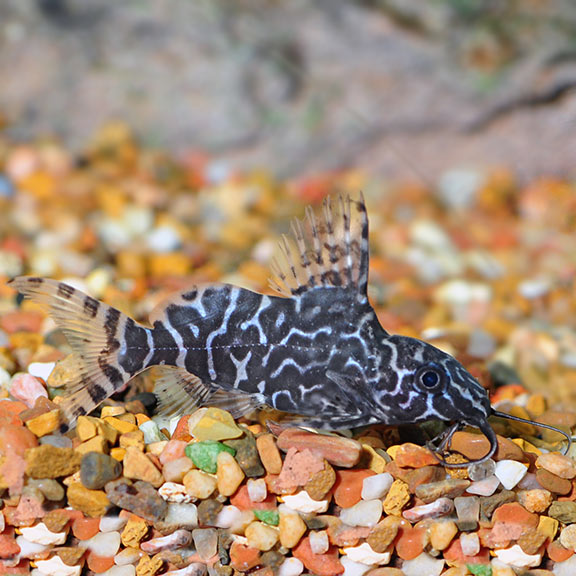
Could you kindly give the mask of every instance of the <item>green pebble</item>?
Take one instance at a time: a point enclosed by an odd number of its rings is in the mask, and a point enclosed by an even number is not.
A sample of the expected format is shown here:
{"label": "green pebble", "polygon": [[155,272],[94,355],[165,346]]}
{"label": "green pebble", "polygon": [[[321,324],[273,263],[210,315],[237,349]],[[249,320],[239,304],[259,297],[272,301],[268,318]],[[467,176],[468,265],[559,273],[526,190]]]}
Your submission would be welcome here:
{"label": "green pebble", "polygon": [[214,441],[202,441],[186,445],[185,452],[186,456],[190,458],[196,467],[205,472],[213,474],[217,473],[217,458],[219,453],[224,451],[229,452],[233,457],[237,453],[234,449],[220,442]]}
{"label": "green pebble", "polygon": [[492,569],[491,565],[487,564],[467,564],[467,568],[469,572],[475,576],[492,576]]}
{"label": "green pebble", "polygon": [[258,519],[266,524],[274,526],[278,526],[279,522],[279,514],[276,509],[266,510],[262,510],[254,509],[253,512]]}

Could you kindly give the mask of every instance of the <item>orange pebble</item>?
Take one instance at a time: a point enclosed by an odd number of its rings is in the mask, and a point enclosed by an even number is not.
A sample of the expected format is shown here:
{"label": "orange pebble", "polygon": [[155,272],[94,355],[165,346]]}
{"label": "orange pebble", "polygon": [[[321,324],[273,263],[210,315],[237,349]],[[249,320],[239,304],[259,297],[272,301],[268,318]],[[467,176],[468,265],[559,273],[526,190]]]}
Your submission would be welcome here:
{"label": "orange pebble", "polygon": [[189,442],[192,438],[189,432],[188,425],[188,421],[191,415],[186,415],[181,417],[172,435],[171,440],[181,440],[187,442]]}
{"label": "orange pebble", "polygon": [[341,507],[346,508],[353,506],[361,500],[361,496],[364,479],[375,474],[372,470],[338,470],[336,473],[336,479],[334,493],[334,498],[337,505]]}
{"label": "orange pebble", "polygon": [[231,544],[230,553],[230,566],[240,572],[245,572],[256,566],[260,563],[260,552],[258,549],[247,546],[235,541]]}
{"label": "orange pebble", "polygon": [[297,546],[292,551],[294,556],[299,559],[310,572],[319,576],[335,576],[344,572],[344,567],[338,557],[338,549],[332,545],[327,552],[323,554],[314,554],[311,549],[309,536],[301,539]]}
{"label": "orange pebble", "polygon": [[573,550],[566,549],[558,540],[554,540],[548,544],[546,548],[548,556],[552,561],[557,562],[562,562],[570,558],[574,554]]}
{"label": "orange pebble", "polygon": [[490,561],[490,556],[488,548],[481,548],[478,554],[474,556],[465,556],[461,547],[460,541],[457,537],[451,543],[443,552],[444,557],[447,562],[461,566],[467,564],[488,564]]}
{"label": "orange pebble", "polygon": [[108,570],[114,566],[114,556],[105,557],[107,556],[100,556],[90,551],[87,555],[86,559],[88,567],[92,571],[97,574],[104,572]]}
{"label": "orange pebble", "polygon": [[74,520],[72,524],[72,531],[75,537],[81,540],[87,540],[91,538],[97,534],[99,531],[100,518],[86,518],[82,517]]}
{"label": "orange pebble", "polygon": [[243,485],[238,489],[234,495],[230,497],[230,503],[241,510],[251,510],[255,509],[260,510],[276,509],[276,497],[272,494],[268,494],[265,500],[261,502],[254,502],[250,499],[247,486]]}
{"label": "orange pebble", "polygon": [[411,560],[423,553],[426,530],[422,527],[413,527],[407,523],[403,525],[400,525],[395,544],[396,552],[399,557],[405,560]]}

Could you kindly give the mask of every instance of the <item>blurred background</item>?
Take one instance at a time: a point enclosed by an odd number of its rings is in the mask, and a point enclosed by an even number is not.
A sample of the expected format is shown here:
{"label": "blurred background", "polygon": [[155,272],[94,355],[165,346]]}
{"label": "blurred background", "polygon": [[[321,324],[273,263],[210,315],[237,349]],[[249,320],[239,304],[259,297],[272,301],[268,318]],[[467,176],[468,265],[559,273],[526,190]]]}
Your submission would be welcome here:
{"label": "blurred background", "polygon": [[[144,321],[158,300],[192,283],[225,281],[268,292],[269,264],[280,234],[289,232],[289,219],[303,216],[307,203],[318,207],[325,196],[338,191],[365,193],[371,224],[371,299],[386,330],[427,339],[458,357],[487,387],[504,389],[499,398],[528,401],[523,388],[551,396],[551,405],[576,406],[576,191],[574,185],[576,142],[576,10],[573,0],[124,0],[1,0],[0,9],[0,348],[10,345],[15,361],[0,368],[26,370],[29,360],[47,357],[45,350],[28,332],[48,334],[53,327],[27,302],[23,307],[3,281],[20,273],[62,278]],[[548,407],[542,400],[516,415],[540,417]]]}
{"label": "blurred background", "polygon": [[344,168],[365,168],[386,176],[434,180],[450,167],[482,168],[503,165],[526,178],[541,174],[572,174],[576,147],[576,8],[572,0],[198,0],[3,0],[0,5],[0,110],[8,123],[7,134],[19,140],[53,135],[75,150],[83,148],[98,128],[113,118],[130,125],[144,144],[174,151],[202,150],[236,168],[264,167],[283,177]]}

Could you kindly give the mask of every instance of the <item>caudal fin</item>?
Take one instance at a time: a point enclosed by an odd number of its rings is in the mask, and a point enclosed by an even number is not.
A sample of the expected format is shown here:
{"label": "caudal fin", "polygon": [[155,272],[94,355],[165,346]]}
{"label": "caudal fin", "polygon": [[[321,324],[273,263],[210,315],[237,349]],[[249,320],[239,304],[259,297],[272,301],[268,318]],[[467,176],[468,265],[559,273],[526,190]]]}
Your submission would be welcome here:
{"label": "caudal fin", "polygon": [[140,340],[146,342],[148,329],[139,326],[130,318],[116,309],[103,303],[64,283],[53,280],[34,277],[18,277],[8,282],[12,287],[45,309],[65,334],[78,359],[79,371],[66,386],[69,395],[65,397],[60,406],[64,422],[62,429],[64,431],[74,426],[78,417],[91,411],[107,398],[122,388],[127,381],[137,372],[130,367],[130,360],[125,357],[127,329],[130,333],[140,332]]}

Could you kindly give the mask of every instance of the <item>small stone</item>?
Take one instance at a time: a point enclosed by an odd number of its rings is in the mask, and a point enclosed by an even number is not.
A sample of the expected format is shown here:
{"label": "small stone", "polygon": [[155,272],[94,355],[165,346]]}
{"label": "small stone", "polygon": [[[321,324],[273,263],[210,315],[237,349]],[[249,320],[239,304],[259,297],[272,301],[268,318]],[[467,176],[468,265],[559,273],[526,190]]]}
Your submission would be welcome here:
{"label": "small stone", "polygon": [[495,470],[495,474],[505,489],[510,490],[514,488],[522,479],[526,475],[528,468],[521,463],[514,460],[501,460],[496,463]]}
{"label": "small stone", "polygon": [[461,531],[468,531],[475,530],[478,525],[480,509],[480,499],[474,496],[469,497],[458,497],[454,499],[454,504],[458,519],[457,523],[458,527]]}
{"label": "small stone", "polygon": [[544,513],[551,504],[553,500],[552,494],[548,490],[540,489],[534,489],[532,490],[523,490],[518,492],[518,500],[521,505],[529,511],[536,513]]}
{"label": "small stone", "polygon": [[97,490],[103,488],[106,483],[119,477],[122,472],[122,465],[118,462],[106,454],[102,454],[97,452],[89,452],[82,457],[80,471],[80,478],[83,485],[92,490]]}
{"label": "small stone", "polygon": [[267,486],[265,480],[261,478],[255,480],[250,478],[247,482],[247,489],[249,497],[252,502],[263,502],[267,497]]}
{"label": "small stone", "polygon": [[299,451],[307,449],[318,454],[331,464],[343,468],[350,468],[354,466],[359,462],[362,451],[362,445],[357,441],[350,439],[336,436],[315,434],[296,428],[290,428],[282,432],[277,439],[277,447],[286,452],[290,448],[295,448]]}
{"label": "small stone", "polygon": [[57,555],[56,555],[46,560],[36,560],[35,565],[42,576],[79,576],[82,571],[82,566],[78,565],[70,566],[64,563],[62,559]]}
{"label": "small stone", "polygon": [[576,524],[572,524],[563,528],[560,533],[559,539],[561,545],[568,549],[576,552]]}
{"label": "small stone", "polygon": [[275,526],[279,526],[279,514],[277,510],[264,510],[255,509],[253,512],[257,519],[269,525]]}
{"label": "small stone", "polygon": [[340,558],[340,562],[344,569],[343,576],[363,576],[370,570],[370,566],[359,562],[355,562],[347,556],[343,556]]}
{"label": "small stone", "polygon": [[314,453],[307,449],[299,451],[294,448],[289,448],[286,454],[281,472],[277,480],[278,485],[282,490],[293,491],[298,487],[304,486],[311,478],[315,474],[324,469],[324,461],[318,454]]}
{"label": "small stone", "polygon": [[358,546],[352,547],[346,547],[341,551],[351,560],[366,565],[378,565],[387,564],[390,562],[391,552],[384,552],[378,553],[373,550],[368,543],[365,542]]}
{"label": "small stone", "polygon": [[200,499],[202,500],[210,497],[216,489],[217,485],[217,479],[213,476],[206,473],[200,470],[192,469],[184,476],[183,483],[188,494],[194,498]]}
{"label": "small stone", "polygon": [[152,420],[148,420],[139,425],[139,429],[143,434],[145,444],[150,444],[167,440],[166,436],[161,432],[157,424]]}
{"label": "small stone", "polygon": [[273,434],[261,434],[256,440],[257,449],[262,463],[268,474],[280,474],[283,462]]}
{"label": "small stone", "polygon": [[222,443],[214,441],[204,441],[190,444],[185,449],[186,456],[190,458],[196,467],[203,471],[214,475],[217,471],[217,461],[218,455],[222,452],[227,452],[233,456],[235,455],[235,450]]}
{"label": "small stone", "polygon": [[310,545],[311,549],[314,554],[323,554],[327,552],[329,548],[330,544],[327,531],[323,530],[321,531],[312,531],[309,533]]}
{"label": "small stone", "polygon": [[164,533],[168,533],[178,529],[192,530],[198,527],[200,507],[192,503],[168,503],[166,515],[161,522],[155,523],[155,527]]}
{"label": "small stone", "polygon": [[526,568],[539,566],[542,560],[542,555],[538,554],[530,555],[526,554],[518,544],[517,544],[505,549],[498,549],[494,551],[497,558],[506,564],[515,568]]}
{"label": "small stone", "polygon": [[133,432],[138,430],[138,426],[133,422],[117,417],[111,416],[107,416],[101,419],[112,427],[121,435],[126,433]]}
{"label": "small stone", "polygon": [[65,564],[69,566],[73,566],[78,565],[82,563],[82,558],[86,552],[83,548],[75,547],[59,547],[55,552],[61,559]]}
{"label": "small stone", "polygon": [[460,533],[460,542],[463,554],[466,556],[474,556],[478,554],[480,550],[480,543],[477,531],[470,533]]}
{"label": "small stone", "polygon": [[192,502],[195,498],[188,493],[184,485],[172,482],[166,482],[159,488],[158,492],[162,499],[168,502],[185,503]]}
{"label": "small stone", "polygon": [[413,468],[420,468],[431,465],[432,466],[441,464],[438,459],[430,449],[410,443],[406,443],[395,447],[393,458],[397,466],[404,468],[408,467]]}
{"label": "small stone", "polygon": [[304,566],[302,562],[298,559],[293,557],[288,557],[280,566],[277,572],[277,576],[300,576],[304,570]]}
{"label": "small stone", "polygon": [[539,553],[542,546],[546,543],[547,537],[542,533],[538,530],[531,530],[523,533],[517,541],[517,543],[522,549],[525,553],[530,555]]}
{"label": "small stone", "polygon": [[147,523],[143,520],[134,518],[130,518],[126,524],[121,534],[121,541],[124,546],[129,547],[138,548],[142,539],[148,534],[149,529]]}
{"label": "small stone", "polygon": [[58,480],[45,478],[46,479],[29,479],[27,485],[35,487],[44,495],[47,500],[54,501],[59,501],[63,499],[65,495],[64,487],[57,481]]}
{"label": "small stone", "polygon": [[[213,499],[208,499],[200,502],[198,506],[198,519],[200,524],[204,526],[214,526],[216,525],[221,512],[223,508],[223,504],[217,500]],[[250,515],[250,519],[252,519],[253,515]]]}
{"label": "small stone", "polygon": [[204,528],[200,529],[196,529],[191,532],[195,547],[202,560],[207,561],[217,554],[218,542],[218,531],[213,528]]}
{"label": "small stone", "polygon": [[382,499],[387,495],[394,481],[393,476],[386,472],[363,478],[361,497],[365,500]]}
{"label": "small stone", "polygon": [[278,540],[279,534],[276,529],[261,522],[253,522],[245,529],[245,537],[246,535],[248,545],[262,551],[267,551],[274,547]]}
{"label": "small stone", "polygon": [[47,398],[48,396],[47,390],[40,380],[30,374],[24,373],[20,373],[15,375],[12,379],[10,387],[10,394],[15,398],[25,403],[29,408],[33,408],[38,398],[43,397]]}
{"label": "small stone", "polygon": [[234,541],[231,546],[230,551],[230,563],[231,567],[238,571],[243,573],[248,571],[256,566],[260,563],[260,558],[261,554],[259,550],[248,546],[236,541]]}
{"label": "small stone", "polygon": [[536,472],[536,478],[539,485],[554,494],[563,495],[569,494],[572,490],[572,483],[570,480],[561,478],[545,469],[538,469]]}
{"label": "small stone", "polygon": [[500,480],[494,475],[489,477],[482,480],[473,482],[466,490],[467,493],[476,495],[481,496],[490,496],[494,494],[500,485]]}
{"label": "small stone", "polygon": [[152,485],[146,482],[138,481],[132,483],[129,479],[123,478],[110,482],[106,486],[106,494],[111,502],[115,505],[153,522],[161,520],[167,512],[168,505],[159,495]]}
{"label": "small stone", "polygon": [[576,556],[572,554],[572,556],[564,561],[556,562],[554,566],[553,571],[554,576],[573,576],[576,572]]}
{"label": "small stone", "polygon": [[423,576],[424,574],[427,576],[439,576],[442,572],[446,561],[442,559],[436,559],[424,552],[415,558],[403,562],[402,569],[405,575],[406,576]]}
{"label": "small stone", "polygon": [[371,530],[366,540],[369,545],[375,552],[380,553],[385,552],[396,537],[399,527],[402,522],[398,517],[388,516],[383,519],[375,526]]}
{"label": "small stone", "polygon": [[191,461],[188,457],[184,456],[184,457],[174,459],[163,464],[162,473],[166,481],[171,482],[182,483],[185,476],[192,468],[193,465]]}
{"label": "small stone", "polygon": [[177,530],[166,536],[153,538],[145,542],[140,542],[140,549],[148,554],[155,554],[166,551],[175,550],[189,546],[192,541],[192,534],[186,530]]}
{"label": "small stone", "polygon": [[42,445],[27,450],[25,456],[27,466],[26,471],[27,475],[33,478],[55,478],[72,475],[80,469],[81,456],[71,448],[59,448],[49,445]]}
{"label": "small stone", "polygon": [[437,482],[422,484],[417,487],[415,491],[416,496],[427,504],[433,502],[438,499],[443,497],[452,498],[459,496],[470,486],[470,482],[467,480],[448,478],[448,479]]}
{"label": "small stone", "polygon": [[493,459],[488,459],[483,462],[471,464],[468,468],[468,475],[470,480],[475,482],[484,480],[494,475],[495,467],[495,463]]}
{"label": "small stone", "polygon": [[305,484],[304,489],[313,500],[321,501],[324,500],[336,482],[336,474],[332,466],[328,462],[324,460],[324,466],[322,470],[313,474],[309,481]]}
{"label": "small stone", "polygon": [[108,453],[108,442],[102,435],[98,435],[90,439],[75,447],[75,451],[81,456],[90,452]]}
{"label": "small stone", "polygon": [[508,503],[513,502],[517,500],[517,493],[508,490],[504,490],[496,493],[492,496],[480,499],[480,504],[481,516],[485,519],[490,520],[495,510],[502,505]]}
{"label": "small stone", "polygon": [[152,557],[145,555],[139,561],[136,567],[136,576],[154,576],[162,569],[164,562],[160,554]]}
{"label": "small stone", "polygon": [[426,529],[424,525],[417,525],[413,527],[407,522],[399,526],[399,534],[395,542],[395,546],[397,555],[404,560],[411,560],[420,555],[423,551],[426,539]]}
{"label": "small stone", "polygon": [[100,532],[89,539],[81,542],[81,546],[86,548],[98,556],[107,557],[114,556],[119,550],[121,542],[121,537],[119,532],[114,531],[112,532]]}
{"label": "small stone", "polygon": [[236,460],[242,469],[246,477],[251,478],[257,478],[263,476],[265,471],[261,461],[254,436],[249,430],[244,430],[242,438],[227,440],[223,443],[235,450],[235,456]]}
{"label": "small stone", "polygon": [[395,480],[392,485],[383,503],[384,511],[387,515],[400,516],[404,507],[407,505],[410,500],[411,496],[409,488],[407,484],[401,480]]}
{"label": "small stone", "polygon": [[548,516],[553,518],[564,524],[571,524],[576,523],[576,502],[568,501],[557,501],[552,503],[548,511]]}
{"label": "small stone", "polygon": [[432,523],[429,528],[430,534],[430,544],[434,550],[443,551],[448,547],[458,532],[458,528],[455,522],[451,520],[440,520]]}
{"label": "small stone", "polygon": [[428,504],[417,506],[403,512],[402,516],[413,523],[426,519],[436,518],[442,516],[448,515],[453,511],[454,507],[453,501],[451,499],[442,497],[435,501]]}
{"label": "small stone", "polygon": [[373,471],[360,469],[358,470],[337,470],[336,475],[337,479],[335,484],[334,499],[338,506],[345,508],[355,505],[361,500],[361,496],[364,479],[374,475]]}
{"label": "small stone", "polygon": [[300,560],[311,573],[320,576],[335,576],[344,572],[344,567],[338,557],[338,551],[332,547],[326,554],[318,555],[313,554],[310,545],[309,538],[303,538],[293,550],[293,555]]}
{"label": "small stone", "polygon": [[244,479],[245,475],[241,468],[236,461],[233,455],[225,451],[221,451],[217,456],[217,485],[219,493],[224,496],[231,496],[238,488]]}
{"label": "small stone", "polygon": [[382,502],[379,500],[362,500],[350,508],[341,509],[340,519],[346,524],[350,526],[360,526],[371,527],[376,525],[380,520],[382,513]]}
{"label": "small stone", "polygon": [[208,407],[200,419],[196,421],[192,418],[189,422],[189,431],[192,436],[200,441],[204,441],[208,440],[215,441],[225,440],[237,438],[244,433],[236,424],[230,413],[215,407]]}
{"label": "small stone", "polygon": [[[453,435],[451,443],[451,450],[460,453],[470,460],[480,459],[488,453],[489,447],[489,441],[483,435],[470,432],[458,431]],[[497,451],[493,458],[497,461],[507,459],[519,461],[524,461],[524,454],[521,448],[508,439],[497,434],[498,447]]]}
{"label": "small stone", "polygon": [[99,531],[104,532],[121,531],[126,525],[129,519],[119,516],[108,515],[101,518],[99,522]]}
{"label": "small stone", "polygon": [[56,409],[47,412],[36,417],[26,421],[27,428],[39,438],[51,434],[59,428],[60,422],[60,411]]}
{"label": "small stone", "polygon": [[65,543],[68,535],[67,531],[57,533],[51,532],[48,528],[42,521],[32,527],[21,527],[20,531],[23,537],[29,542],[42,545],[49,546],[61,545]]}
{"label": "small stone", "polygon": [[103,516],[110,507],[111,503],[106,494],[100,490],[91,490],[82,485],[80,482],[74,482],[68,486],[67,494],[68,504],[73,508],[81,511],[88,516],[94,518]]}
{"label": "small stone", "polygon": [[162,474],[146,454],[134,447],[130,447],[126,449],[126,454],[123,461],[123,473],[124,477],[134,480],[139,480],[147,482],[156,488],[160,487],[164,481]]}
{"label": "small stone", "polygon": [[512,541],[518,540],[521,536],[531,531],[536,531],[538,524],[538,516],[529,512],[516,502],[504,504],[496,509],[493,516],[493,526],[490,535],[490,542],[499,547],[505,547]]}
{"label": "small stone", "polygon": [[296,511],[307,514],[308,513],[322,513],[327,511],[330,502],[326,500],[319,501],[313,500],[306,491],[303,490],[293,495],[286,495],[282,497],[287,506]]}
{"label": "small stone", "polygon": [[298,513],[286,506],[280,506],[279,511],[279,536],[281,545],[286,548],[292,548],[297,545],[300,540],[307,530],[307,526],[306,525]]}
{"label": "small stone", "polygon": [[133,446],[143,452],[146,445],[145,441],[144,434],[140,429],[122,434],[119,439],[119,446],[122,448],[127,449]]}
{"label": "small stone", "polygon": [[576,475],[576,462],[568,456],[557,453],[548,453],[539,455],[536,461],[536,465],[538,468],[542,468],[561,478],[568,479],[573,479]]}

